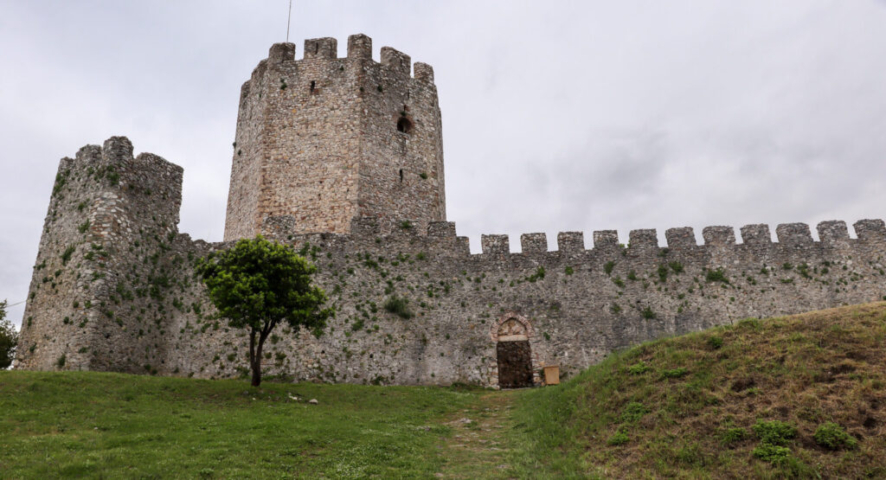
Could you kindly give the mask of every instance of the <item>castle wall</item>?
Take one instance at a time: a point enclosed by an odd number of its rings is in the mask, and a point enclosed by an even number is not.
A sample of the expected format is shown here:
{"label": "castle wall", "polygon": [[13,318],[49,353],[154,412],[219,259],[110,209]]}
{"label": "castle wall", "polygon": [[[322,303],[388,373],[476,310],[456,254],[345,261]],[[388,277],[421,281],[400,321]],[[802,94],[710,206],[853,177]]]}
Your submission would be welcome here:
{"label": "castle wall", "polygon": [[[265,217],[289,215],[297,219],[296,231],[347,233],[353,217],[415,218],[424,229],[429,221],[445,219],[440,113],[430,66],[416,63],[416,77],[410,77],[411,62],[407,56],[386,47],[378,64],[371,59],[371,39],[363,35],[350,36],[347,58],[336,58],[337,44],[334,38],[306,40],[304,58],[296,61],[294,44],[274,44],[267,59],[260,62],[249,81],[242,87],[226,225],[225,240],[255,236]],[[409,126],[409,133],[397,131],[401,117]]]}
{"label": "castle wall", "polygon": [[[767,225],[743,226],[739,245],[732,227],[705,227],[703,245],[697,245],[691,228],[667,230],[668,247],[659,247],[654,229],[631,231],[625,248],[614,231],[594,232],[590,250],[580,232],[558,234],[558,250],[549,252],[544,234],[521,236],[522,253],[510,253],[507,236],[484,235],[481,254],[471,254],[467,239],[456,236],[454,223],[435,222],[425,230],[412,221],[390,231],[378,219],[364,218],[352,222],[349,234],[299,234],[299,219],[282,215],[265,219],[260,230],[269,238],[292,245],[320,268],[315,280],[326,290],[337,313],[321,337],[279,327],[266,346],[265,373],[291,375],[295,380],[395,384],[444,384],[459,382],[497,386],[496,345],[499,325],[512,317],[527,321],[534,369],[556,363],[567,376],[601,360],[609,352],[652,339],[699,330],[749,317],[766,317],[879,300],[886,296],[886,228],[881,220],[855,223],[856,239],[850,239],[844,222],[825,222],[818,226],[820,241],[814,241],[806,224],[779,225],[773,243]],[[62,159],[57,185],[51,201],[28,302],[17,368],[55,370],[65,354],[65,368],[217,378],[241,375],[248,366],[246,336],[216,316],[194,271],[195,261],[212,250],[227,248],[233,243],[207,244],[176,232],[182,169],[148,153],[133,159],[129,141],[116,136],[100,147],[84,147],[74,159]],[[392,296],[407,299],[413,318],[401,318],[383,307]]]}

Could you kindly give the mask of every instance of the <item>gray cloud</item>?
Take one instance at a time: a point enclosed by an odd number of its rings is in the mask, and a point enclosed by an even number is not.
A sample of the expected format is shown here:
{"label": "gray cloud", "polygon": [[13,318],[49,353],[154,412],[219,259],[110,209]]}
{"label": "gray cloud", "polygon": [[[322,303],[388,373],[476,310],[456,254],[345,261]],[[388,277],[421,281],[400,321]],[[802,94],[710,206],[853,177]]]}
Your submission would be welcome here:
{"label": "gray cloud", "polygon": [[[391,45],[435,67],[443,115],[449,216],[478,250],[480,233],[509,233],[517,251],[520,233],[547,231],[552,248],[559,230],[585,230],[588,247],[592,230],[618,229],[624,241],[630,229],[684,226],[733,225],[884,217],[886,198],[886,86],[881,78],[886,66],[886,2],[818,0],[772,2],[694,1],[648,2],[559,1],[542,4],[528,1],[369,2],[355,1],[295,2],[291,37],[300,51],[303,38],[336,36],[343,55],[347,34],[363,32],[373,37],[376,58],[382,45]],[[0,206],[0,299],[24,300],[58,159],[118,133],[131,137],[137,151],[152,151],[186,168],[181,230],[208,241],[221,239],[239,87],[270,46],[285,36],[287,0],[157,2],[0,0],[0,142]],[[10,314],[17,321],[23,311],[17,306]]]}

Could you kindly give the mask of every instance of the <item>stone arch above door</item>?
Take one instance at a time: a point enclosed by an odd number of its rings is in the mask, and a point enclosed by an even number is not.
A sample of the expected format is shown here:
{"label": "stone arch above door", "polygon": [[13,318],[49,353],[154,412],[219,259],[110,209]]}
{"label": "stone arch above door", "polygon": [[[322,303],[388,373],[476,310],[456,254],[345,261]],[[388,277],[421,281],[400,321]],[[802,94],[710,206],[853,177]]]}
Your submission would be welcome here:
{"label": "stone arch above door", "polygon": [[522,316],[513,312],[507,312],[494,322],[490,331],[490,336],[493,342],[506,341],[519,341],[530,340],[534,335],[534,331],[529,320]]}

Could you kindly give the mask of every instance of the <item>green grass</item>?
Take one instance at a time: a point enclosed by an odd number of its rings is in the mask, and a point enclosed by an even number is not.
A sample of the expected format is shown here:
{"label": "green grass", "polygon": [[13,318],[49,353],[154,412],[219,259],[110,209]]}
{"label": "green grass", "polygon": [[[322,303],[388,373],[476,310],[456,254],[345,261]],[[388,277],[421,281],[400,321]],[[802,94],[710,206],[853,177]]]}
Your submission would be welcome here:
{"label": "green grass", "polygon": [[[242,380],[213,381],[83,372],[0,372],[0,478],[437,478],[463,479],[614,478],[886,478],[886,361],[886,302],[768,320],[747,319],[732,326],[653,342],[616,354],[561,385],[541,389],[499,392],[473,388],[407,387],[265,383],[257,391]],[[313,397],[320,405],[306,404]]]}
{"label": "green grass", "polygon": [[[479,391],[426,387],[389,387],[263,383],[259,390],[251,389],[246,381],[214,381],[84,372],[56,373],[1,371],[0,384],[0,478],[432,478],[446,461],[439,445],[452,431],[441,419],[477,401]],[[301,397],[301,402],[290,400],[289,395]],[[315,397],[320,405],[306,404]]]}
{"label": "green grass", "polygon": [[886,407],[886,302],[767,320],[749,320],[703,332],[652,342],[614,355],[560,386],[529,391],[517,398],[513,415],[515,426],[510,432],[511,460],[517,478],[886,478]]}

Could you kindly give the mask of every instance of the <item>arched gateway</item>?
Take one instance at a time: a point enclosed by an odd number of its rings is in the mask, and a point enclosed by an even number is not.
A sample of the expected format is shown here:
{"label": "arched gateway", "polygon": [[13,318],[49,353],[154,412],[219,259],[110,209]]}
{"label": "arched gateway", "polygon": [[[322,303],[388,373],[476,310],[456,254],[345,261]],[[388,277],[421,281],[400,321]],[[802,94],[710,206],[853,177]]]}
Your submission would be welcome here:
{"label": "arched gateway", "polygon": [[532,356],[530,343],[531,327],[527,319],[514,314],[507,314],[499,320],[493,333],[493,340],[497,342],[496,348],[498,369],[498,383],[500,388],[516,388],[531,387],[533,383]]}

